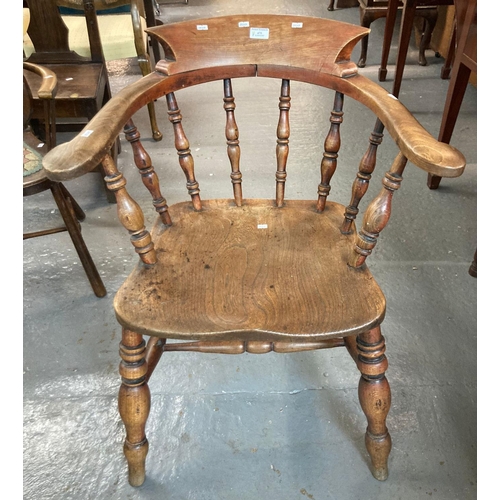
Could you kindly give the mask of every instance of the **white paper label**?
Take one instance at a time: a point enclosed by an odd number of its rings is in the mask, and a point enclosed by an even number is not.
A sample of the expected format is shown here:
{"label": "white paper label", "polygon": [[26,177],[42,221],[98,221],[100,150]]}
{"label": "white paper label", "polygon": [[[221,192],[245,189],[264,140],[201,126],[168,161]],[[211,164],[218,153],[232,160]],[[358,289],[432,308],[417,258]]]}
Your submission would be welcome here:
{"label": "white paper label", "polygon": [[83,137],[89,137],[93,132],[93,130],[87,130],[80,135]]}
{"label": "white paper label", "polygon": [[293,22],[291,25],[292,28],[301,28],[303,27],[303,23],[301,22]]}
{"label": "white paper label", "polygon": [[251,24],[247,21],[242,21],[238,23],[238,27],[249,27],[250,25]]}
{"label": "white paper label", "polygon": [[390,93],[389,92],[388,96],[396,100],[398,100],[398,98],[392,94]]}
{"label": "white paper label", "polygon": [[258,224],[257,227],[259,229],[267,229],[268,227],[268,225],[266,224]]}
{"label": "white paper label", "polygon": [[269,28],[256,28],[252,27],[251,29],[250,27],[250,38],[253,39],[269,39]]}
{"label": "white paper label", "polygon": [[197,25],[197,30],[208,30],[208,25]]}

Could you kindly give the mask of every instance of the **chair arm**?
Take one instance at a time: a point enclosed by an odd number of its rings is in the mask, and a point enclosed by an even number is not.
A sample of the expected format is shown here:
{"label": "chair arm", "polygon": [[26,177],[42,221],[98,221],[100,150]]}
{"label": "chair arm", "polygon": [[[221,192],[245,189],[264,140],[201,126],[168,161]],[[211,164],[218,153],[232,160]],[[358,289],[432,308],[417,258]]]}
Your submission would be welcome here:
{"label": "chair arm", "polygon": [[37,94],[39,98],[44,99],[52,99],[55,95],[57,91],[57,77],[55,73],[47,68],[43,66],[26,62],[23,62],[23,69],[33,72],[39,75],[42,79],[40,87]]}
{"label": "chair arm", "polygon": [[396,143],[403,154],[408,160],[420,168],[428,172],[441,177],[458,177],[464,172],[466,161],[462,153],[452,146],[437,140],[423,127],[413,115],[399,100],[376,83],[361,75],[357,75],[344,81],[353,87],[350,94],[366,105],[375,113]]}
{"label": "chair arm", "polygon": [[70,141],[60,144],[49,152],[43,159],[43,166],[50,180],[61,181],[73,179],[93,170],[108,153],[113,146],[117,137],[127,122],[137,110],[144,106],[152,99],[157,98],[155,93],[152,98],[150,92],[154,92],[154,87],[169,77],[156,73],[152,73],[129,85],[112,97],[89,122],[78,135]]}

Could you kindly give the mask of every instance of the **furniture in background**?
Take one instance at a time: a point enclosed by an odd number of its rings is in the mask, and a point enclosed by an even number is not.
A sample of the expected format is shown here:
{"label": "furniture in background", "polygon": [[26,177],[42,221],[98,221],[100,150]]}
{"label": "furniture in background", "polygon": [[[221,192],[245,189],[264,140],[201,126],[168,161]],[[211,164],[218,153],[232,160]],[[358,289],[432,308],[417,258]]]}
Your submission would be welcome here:
{"label": "furniture in background", "polygon": [[[364,27],[369,28],[374,21],[380,18],[388,16],[388,8],[389,0],[358,0],[360,15],[360,25]],[[419,48],[419,60],[421,65],[426,65],[425,50],[428,44],[434,26],[436,22],[437,14],[437,9],[434,7],[429,7],[422,5],[417,8],[415,15],[424,18],[424,31],[422,37],[422,42]],[[366,63],[368,48],[368,43],[369,37],[365,36],[361,43],[361,52],[358,64],[359,67],[365,67]],[[397,10],[403,10],[403,1],[397,0],[396,10],[391,11],[389,15],[389,23],[394,23]]]}
{"label": "furniture in background", "polygon": [[[55,98],[57,129],[61,131],[80,131],[111,98],[111,91],[107,69],[103,54],[93,1],[87,0],[83,3],[90,50],[90,57],[80,56],[69,47],[68,30],[61,16],[55,0],[26,0],[24,4],[29,16],[27,35],[34,48],[34,52],[29,51],[29,45],[25,38],[23,42],[28,62],[43,65],[55,73],[58,80],[58,88]],[[37,91],[41,83],[40,75],[31,72],[24,73],[34,99],[34,108],[32,116],[32,127],[39,133],[43,131],[44,109],[42,101],[38,97]],[[118,154],[119,142],[114,145],[114,155]],[[104,177],[102,167],[98,165],[95,169]],[[108,201],[115,202],[106,189]]]}
{"label": "furniture in background", "polygon": [[[438,140],[446,143],[450,142],[468,84],[472,73],[477,73],[477,0],[455,0],[455,16],[456,24],[454,40],[456,44],[452,49],[453,62],[451,68],[450,80],[444,108]],[[428,174],[428,188],[433,189],[438,189],[442,177]]]}
{"label": "furniture in background", "polygon": [[[419,57],[419,65],[426,65],[425,50],[428,46],[437,18],[437,11],[436,7],[442,5],[452,5],[454,0],[403,0],[403,7],[395,72],[392,94],[398,98],[400,89],[410,40],[416,13],[418,8],[426,7],[433,7],[436,15],[426,19],[425,27],[420,44]],[[396,16],[400,0],[388,0],[388,5],[385,29],[383,42],[381,64],[379,70],[379,81],[386,81],[387,69],[388,57],[395,24]]]}
{"label": "furniture in background", "polygon": [[[360,371],[359,400],[368,422],[365,439],[373,476],[380,481],[387,478],[391,438],[385,423],[391,402],[390,388],[385,373],[388,365],[381,327],[386,308],[385,296],[365,263],[390,218],[392,196],[399,189],[406,163],[443,177],[459,177],[466,166],[463,154],[447,144],[440,143],[425,130],[402,103],[376,83],[358,73],[356,64],[349,60],[353,47],[369,31],[362,27],[327,19],[279,15],[246,15],[187,21],[150,29],[171,57],[157,65],[157,71],[122,89],[94,118],[90,137],[84,133],[53,149],[43,160],[48,176],[56,182],[79,177],[103,162],[109,189],[116,194],[119,219],[129,233],[139,261],[114,298],[115,315],[122,328],[119,409],[126,431],[124,451],[128,465],[130,485],[139,486],[145,481],[145,463],[149,445],[145,430],[150,408],[149,380],[164,352],[181,351],[228,354],[251,353],[286,353],[344,346]],[[177,99],[184,88],[220,81],[228,161],[227,173],[232,185],[233,199],[203,199]],[[271,178],[276,192],[274,199],[253,199],[243,193],[245,165],[240,163],[240,141],[236,110],[238,78],[269,77],[277,81],[274,161],[260,172],[261,183]],[[318,159],[317,198],[309,200],[289,199],[285,194],[288,155],[293,149],[290,113],[295,88],[310,95],[315,89],[302,87],[306,84],[331,90],[332,111],[326,124],[322,159]],[[146,151],[132,117],[150,99],[166,95],[176,150],[171,157],[185,173],[188,201],[168,206],[154,168],[155,158]],[[355,170],[350,199],[344,204],[328,200],[340,150],[345,100],[352,99],[365,106],[376,122]],[[126,190],[126,181],[110,155],[109,146],[123,129],[132,148],[139,174],[150,193],[158,218],[151,230],[146,229],[144,212]],[[400,150],[368,205],[364,204],[384,126]],[[362,206],[366,207],[359,232],[356,228],[356,219]],[[247,99],[268,109],[270,104],[255,96]],[[255,112],[257,130],[265,129],[261,115]],[[259,29],[238,27],[242,20]]]}
{"label": "furniture in background", "polygon": [[[458,117],[463,99],[472,74],[477,74],[477,0],[455,0],[455,17],[456,23],[454,40],[456,40],[456,46],[452,49],[453,59],[450,78],[438,140],[445,143],[450,142]],[[429,173],[427,183],[429,189],[438,189],[441,180],[440,176]],[[477,248],[468,272],[472,276],[477,278]]]}
{"label": "furniture in background", "polygon": [[[148,28],[160,25],[164,24],[159,17],[161,14],[161,10],[160,6],[156,0],[144,0],[143,2],[144,6],[146,25]],[[161,58],[160,47],[158,41],[154,39],[149,38],[149,43],[152,49],[153,53],[154,63],[156,64]]]}
{"label": "furniture in background", "polygon": [[[145,30],[147,28],[146,13],[143,0],[94,0],[90,2],[86,0],[53,0],[62,14],[61,18],[64,25],[59,28],[61,21],[56,20],[57,29],[61,32],[61,41],[55,46],[49,48],[51,53],[58,51],[63,40],[69,50],[82,57],[103,63],[118,59],[131,58],[136,58],[143,76],[149,74],[152,70],[151,62],[149,54],[149,38]],[[31,32],[29,37],[25,37],[24,44],[24,51],[29,60],[35,51],[46,51],[48,47],[40,46],[40,39],[30,40]],[[161,140],[162,135],[158,128],[154,102],[149,102],[148,107],[152,133],[154,140]],[[30,17],[33,22],[35,4],[44,2],[29,1],[31,12]],[[92,24],[94,14],[97,14],[97,26],[88,27],[89,19]],[[48,25],[48,19],[42,18],[39,22],[44,22],[44,26]],[[51,62],[49,56],[44,56],[43,62]],[[63,29],[68,32],[63,39]],[[89,10],[93,11],[91,16],[87,15]],[[40,17],[40,10],[35,14]],[[94,115],[95,106],[91,111]]]}
{"label": "furniture in background", "polygon": [[31,91],[24,77],[23,80],[23,196],[35,195],[50,189],[64,223],[61,227],[46,229],[34,232],[27,232],[23,234],[23,240],[67,231],[70,236],[96,297],[102,297],[106,295],[106,290],[82,236],[79,222],[84,220],[85,214],[63,184],[59,182],[51,181],[46,175],[42,168],[42,158],[55,144],[56,137],[54,105],[58,82],[56,74],[42,66],[27,63],[23,63],[23,68],[28,72],[36,72],[41,78],[41,83],[37,93],[44,109],[45,142],[35,135],[29,125],[33,107],[33,100]]}
{"label": "furniture in background", "polygon": [[334,3],[335,5],[335,0],[330,0],[329,4],[327,8],[328,11],[334,11],[336,6],[337,9],[356,7],[357,7],[358,3],[358,0],[337,0],[336,5],[335,7]]}

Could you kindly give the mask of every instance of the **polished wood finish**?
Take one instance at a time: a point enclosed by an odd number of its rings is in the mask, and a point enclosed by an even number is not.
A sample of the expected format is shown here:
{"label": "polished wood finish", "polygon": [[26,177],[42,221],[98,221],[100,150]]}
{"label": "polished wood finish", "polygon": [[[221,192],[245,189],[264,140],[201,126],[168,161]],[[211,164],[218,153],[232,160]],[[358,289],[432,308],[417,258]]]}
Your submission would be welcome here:
{"label": "polished wood finish", "polygon": [[[73,243],[96,297],[102,297],[106,295],[106,290],[81,233],[81,228],[79,222],[85,220],[85,214],[76,201],[62,183],[50,180],[42,169],[23,178],[23,196],[35,195],[50,189],[64,224],[60,227],[44,229],[23,234],[23,240],[67,231]],[[35,72],[41,79],[41,84],[37,96],[44,105],[44,117],[46,144],[36,135],[29,125],[33,109],[33,101],[30,89],[25,79],[23,79],[23,142],[44,156],[56,143],[54,103],[58,85],[57,75],[43,66],[25,62],[22,66],[26,72]]]}
{"label": "polished wood finish", "polygon": [[[88,125],[91,135],[82,134],[52,150],[45,158],[44,166],[51,179],[62,180],[81,176],[103,161],[109,187],[117,196],[118,217],[131,236],[131,243],[141,258],[114,297],[114,310],[122,329],[120,411],[126,430],[125,453],[129,467],[129,483],[136,486],[144,482],[147,441],[144,429],[151,401],[146,384],[163,354],[175,351],[230,354],[287,353],[344,346],[360,370],[359,399],[367,420],[366,445],[375,479],[386,480],[391,439],[386,426],[391,397],[386,372],[385,342],[380,329],[386,310],[385,297],[366,263],[391,215],[391,202],[402,181],[402,174],[407,162],[432,173],[450,177],[460,176],[466,164],[459,150],[435,140],[400,102],[377,84],[360,75],[350,59],[352,48],[367,32],[365,28],[329,20],[296,16],[250,15],[197,20],[157,27],[149,31],[162,45],[168,58],[158,63],[155,72],[122,89]],[[276,132],[276,195],[269,199],[243,198],[239,135],[232,81],[237,78],[272,77],[281,84],[277,97],[276,121],[271,126]],[[233,183],[233,199],[203,199],[195,173],[195,161],[182,122],[176,91],[215,80],[221,83],[223,125],[228,157],[228,181]],[[324,153],[317,167],[318,199],[297,201],[286,196],[287,157],[293,150],[292,121],[295,81],[320,86],[332,90],[333,110],[325,127],[326,138],[310,138],[323,141]],[[185,173],[188,200],[167,207],[149,157],[131,118],[151,100],[166,96],[180,168]],[[377,116],[367,151],[363,151],[348,206],[331,199],[330,183],[340,157],[344,100],[353,99]],[[125,190],[125,179],[109,155],[109,149],[123,128],[134,150],[135,163],[160,215],[149,233],[145,228],[143,212]],[[401,150],[383,180],[381,192],[368,204],[359,234],[354,226],[361,199],[366,195],[384,129]],[[261,28],[254,39],[252,27]]]}

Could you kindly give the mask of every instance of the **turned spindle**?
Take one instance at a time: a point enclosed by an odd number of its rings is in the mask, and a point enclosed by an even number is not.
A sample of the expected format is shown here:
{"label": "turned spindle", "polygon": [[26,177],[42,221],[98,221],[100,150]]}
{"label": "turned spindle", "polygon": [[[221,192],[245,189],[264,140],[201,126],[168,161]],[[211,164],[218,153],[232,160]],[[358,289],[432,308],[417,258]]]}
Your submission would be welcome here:
{"label": "turned spindle", "polygon": [[321,181],[318,187],[318,194],[317,209],[320,213],[324,210],[326,203],[326,199],[329,194],[331,189],[330,182],[332,177],[335,172],[337,165],[338,152],[341,144],[340,131],[340,126],[343,120],[343,110],[344,94],[336,91],[334,99],[334,105],[330,117],[330,128],[324,143],[324,151],[321,166]]}
{"label": "turned spindle", "polygon": [[102,166],[106,175],[104,179],[108,189],[114,193],[116,198],[118,215],[119,219],[122,224],[129,232],[131,241],[142,261],[146,264],[154,264],[156,261],[156,254],[150,234],[145,228],[144,223],[144,216],[140,206],[131,197],[125,188],[126,180],[118,170],[111,156],[107,154],[102,161]]}
{"label": "turned spindle", "polygon": [[144,148],[140,140],[140,134],[137,128],[134,124],[132,120],[128,121],[124,128],[125,137],[132,147],[135,164],[140,172],[143,183],[149,191],[153,199],[153,204],[164,225],[168,226],[172,225],[172,223],[166,200],[162,195],[160,190],[158,177],[153,166],[149,155]]}
{"label": "turned spindle", "polygon": [[364,215],[362,228],[357,235],[356,242],[348,263],[351,267],[360,267],[371,253],[376,244],[378,236],[388,223],[391,213],[392,198],[394,193],[400,186],[402,179],[402,174],[408,160],[399,152],[391,168],[386,174],[382,182],[383,187],[377,197],[372,200]]}
{"label": "turned spindle", "polygon": [[343,338],[334,338],[325,340],[297,342],[291,341],[278,341],[274,342],[268,341],[202,341],[173,343],[164,345],[162,350],[169,351],[186,351],[207,353],[228,354],[241,354],[245,352],[253,354],[261,354],[273,352],[280,353],[289,353],[305,351],[338,347],[345,345]]}
{"label": "turned spindle", "polygon": [[371,177],[376,165],[376,155],[378,146],[382,143],[384,126],[381,121],[377,119],[374,129],[369,138],[369,146],[366,152],[360,162],[358,173],[352,187],[352,194],[350,202],[346,209],[344,216],[345,218],[341,230],[342,234],[348,234],[352,232],[352,227],[353,223],[356,218],[359,211],[358,207],[361,200],[367,191]]}
{"label": "turned spindle", "polygon": [[184,132],[182,125],[182,116],[178,107],[174,92],[167,94],[167,103],[169,119],[173,126],[174,132],[174,139],[179,159],[179,163],[186,177],[187,183],[186,185],[195,210],[201,210],[200,190],[194,174],[194,161],[191,154],[189,142]]}
{"label": "turned spindle", "polygon": [[226,113],[226,125],[225,129],[227,148],[227,152],[231,166],[231,181],[233,185],[233,192],[236,206],[242,206],[242,175],[240,171],[240,157],[239,134],[235,118],[234,111],[236,106],[232,90],[232,84],[230,79],[223,79],[224,91],[223,106]]}
{"label": "turned spindle", "polygon": [[277,160],[276,183],[276,205],[282,208],[284,201],[284,196],[286,177],[286,167],[289,151],[289,138],[290,134],[289,113],[291,104],[290,91],[290,80],[282,79],[281,90],[279,101],[280,114],[277,129],[277,137],[276,154]]}

